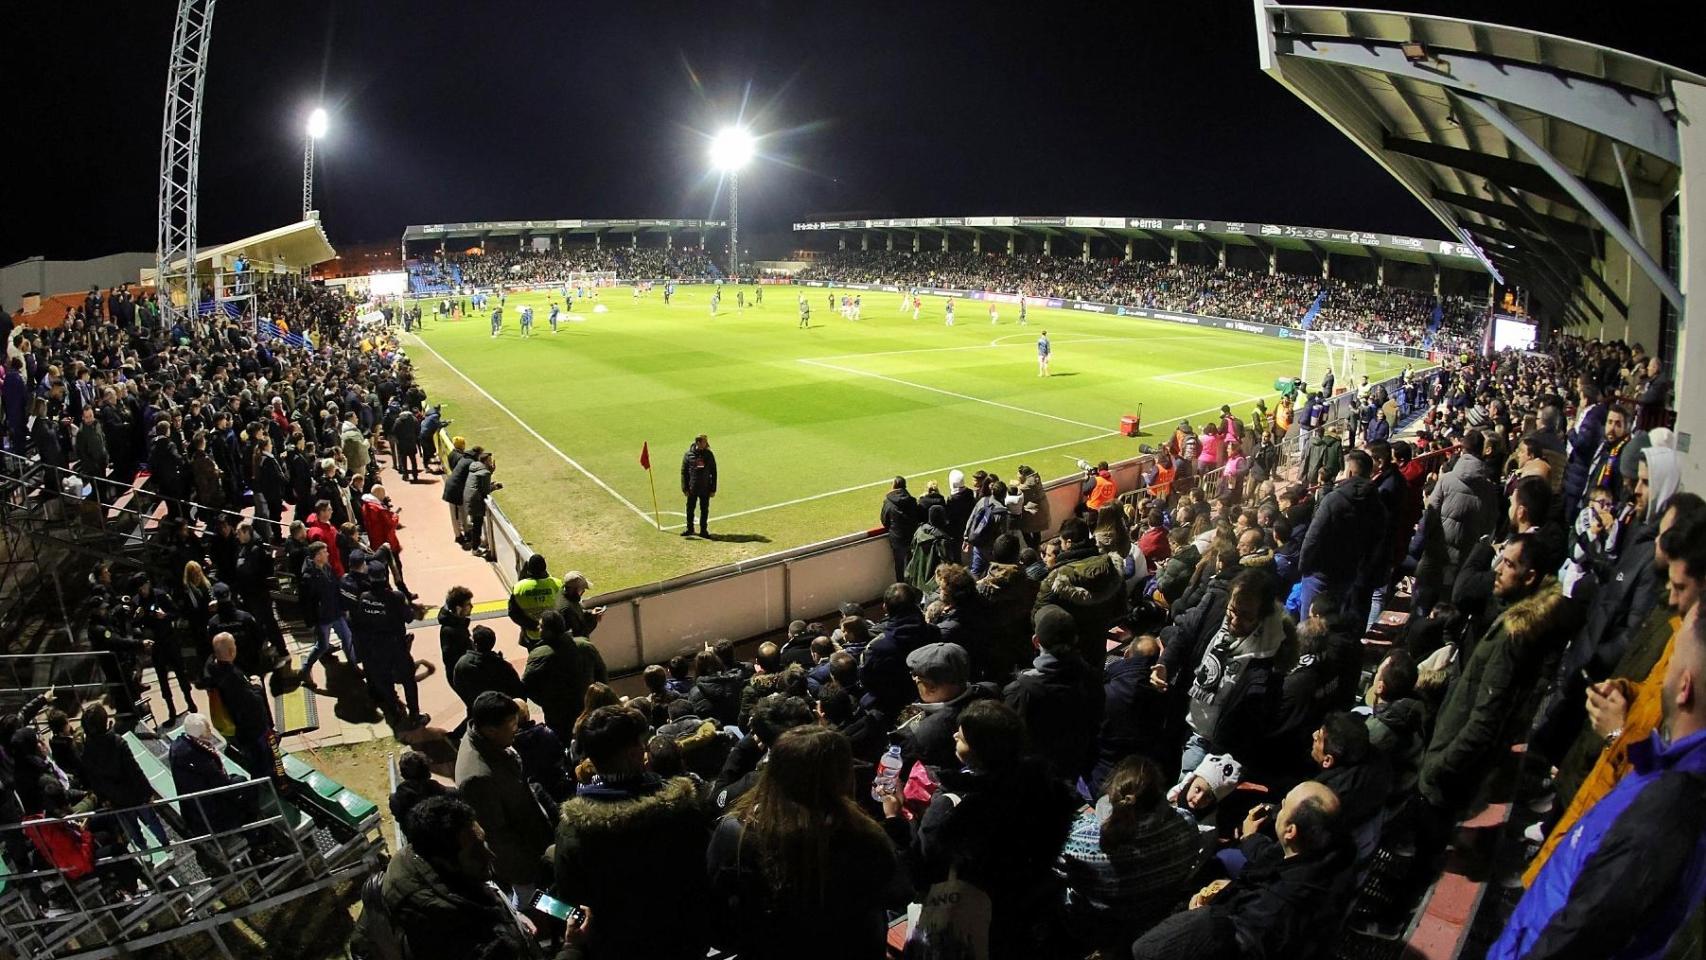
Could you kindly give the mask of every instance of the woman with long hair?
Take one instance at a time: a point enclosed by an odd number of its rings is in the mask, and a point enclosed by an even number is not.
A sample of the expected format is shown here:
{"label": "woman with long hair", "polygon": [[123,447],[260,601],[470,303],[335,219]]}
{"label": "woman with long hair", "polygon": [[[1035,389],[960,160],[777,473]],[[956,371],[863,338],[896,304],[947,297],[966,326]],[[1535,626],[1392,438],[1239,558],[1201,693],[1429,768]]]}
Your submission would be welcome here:
{"label": "woman with long hair", "polygon": [[1201,850],[1198,834],[1165,800],[1166,785],[1159,767],[1147,757],[1134,756],[1121,761],[1109,775],[1093,810],[1082,812],[1073,825],[1054,871],[1066,884],[1063,930],[1083,950],[1100,949],[1104,955],[1123,954],[1133,940],[1167,915],[1187,891],[1185,887],[1198,864]]}
{"label": "woman with long hair", "polygon": [[582,713],[575,720],[572,730],[570,755],[571,763],[577,763],[584,757],[578,745],[582,728],[590,715],[596,710],[605,706],[616,706],[621,704],[621,698],[608,684],[595,681],[587,686]]}
{"label": "woman with long hair", "polygon": [[882,956],[886,934],[882,900],[896,867],[896,855],[882,829],[852,798],[854,779],[852,749],[844,734],[819,726],[794,727],[776,739],[755,787],[737,800],[715,829],[707,856],[714,890],[728,904],[727,923],[720,942],[746,958],[792,958],[807,952],[818,958],[865,958]]}
{"label": "woman with long hair", "polygon": [[177,609],[185,621],[185,629],[191,637],[198,655],[196,661],[189,665],[189,672],[195,680],[200,678],[203,665],[211,652],[210,640],[207,635],[207,627],[213,601],[212,590],[213,584],[198,560],[188,560],[184,566],[176,600]]}

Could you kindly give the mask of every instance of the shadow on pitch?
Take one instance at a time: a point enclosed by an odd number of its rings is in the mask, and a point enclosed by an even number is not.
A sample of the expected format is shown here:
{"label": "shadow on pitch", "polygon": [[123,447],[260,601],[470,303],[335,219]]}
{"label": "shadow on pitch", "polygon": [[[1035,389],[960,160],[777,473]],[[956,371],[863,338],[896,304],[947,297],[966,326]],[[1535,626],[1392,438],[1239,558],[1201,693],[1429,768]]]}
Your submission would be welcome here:
{"label": "shadow on pitch", "polygon": [[719,534],[695,535],[696,538],[719,542],[736,543],[768,543],[772,542],[770,538],[760,534],[718,533]]}
{"label": "shadow on pitch", "polygon": [[1052,373],[1046,379],[1055,379],[1067,377],[1075,377],[1081,375],[1079,372],[1071,371],[1072,372]]}

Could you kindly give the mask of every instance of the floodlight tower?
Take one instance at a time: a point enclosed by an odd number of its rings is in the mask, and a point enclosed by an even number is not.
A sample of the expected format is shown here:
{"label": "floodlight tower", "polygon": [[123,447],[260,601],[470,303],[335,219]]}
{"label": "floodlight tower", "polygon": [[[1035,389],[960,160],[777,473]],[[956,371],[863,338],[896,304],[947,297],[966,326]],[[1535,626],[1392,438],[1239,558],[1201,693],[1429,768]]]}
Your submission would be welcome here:
{"label": "floodlight tower", "polygon": [[[164,321],[168,326],[194,307],[201,101],[216,0],[179,0],[167,80],[161,142],[157,227],[156,274],[157,301]],[[182,307],[173,299],[174,290],[184,299]]]}
{"label": "floodlight tower", "polygon": [[742,127],[732,126],[722,130],[713,138],[710,150],[710,158],[714,167],[728,176],[730,187],[730,229],[729,233],[730,255],[730,275],[738,278],[740,253],[738,238],[738,171],[749,163],[754,154],[754,140],[750,133]]}
{"label": "floodlight tower", "polygon": [[328,113],[322,108],[315,108],[310,114],[307,122],[304,149],[302,195],[303,220],[309,219],[312,211],[313,169],[314,147],[315,141],[326,135],[329,122]]}

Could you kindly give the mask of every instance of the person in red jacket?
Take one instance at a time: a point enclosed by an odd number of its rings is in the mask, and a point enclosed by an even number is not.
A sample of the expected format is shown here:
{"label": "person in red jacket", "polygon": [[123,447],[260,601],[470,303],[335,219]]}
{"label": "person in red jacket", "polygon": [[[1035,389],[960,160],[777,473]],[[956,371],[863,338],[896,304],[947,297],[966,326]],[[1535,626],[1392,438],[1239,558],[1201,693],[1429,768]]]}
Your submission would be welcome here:
{"label": "person in red jacket", "polygon": [[401,544],[397,536],[398,520],[396,513],[386,504],[386,491],[382,485],[375,485],[369,492],[363,495],[361,503],[361,521],[368,538],[370,549],[377,550],[383,545],[390,546],[392,554],[400,562]]}
{"label": "person in red jacket", "polygon": [[315,515],[309,520],[306,526],[307,537],[311,541],[317,541],[325,544],[329,554],[329,561],[336,577],[341,578],[345,573],[339,548],[337,532],[331,521],[332,509],[330,502],[326,500],[319,500],[316,505]]}

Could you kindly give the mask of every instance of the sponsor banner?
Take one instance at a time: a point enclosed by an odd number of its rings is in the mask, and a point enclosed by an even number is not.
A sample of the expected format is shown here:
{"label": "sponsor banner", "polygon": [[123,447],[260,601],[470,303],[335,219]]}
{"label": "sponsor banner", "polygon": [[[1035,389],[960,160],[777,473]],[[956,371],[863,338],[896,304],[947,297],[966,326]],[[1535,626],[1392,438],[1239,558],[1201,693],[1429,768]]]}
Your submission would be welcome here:
{"label": "sponsor banner", "polygon": [[1020,216],[1013,218],[1014,224],[1024,226],[1045,226],[1064,227],[1068,225],[1068,217],[1030,217]]}
{"label": "sponsor banner", "polygon": [[900,287],[893,285],[882,285],[881,290],[885,292],[896,293],[900,292]]}
{"label": "sponsor banner", "polygon": [[1126,218],[1120,217],[1067,217],[1066,226],[1073,228],[1104,228],[1117,229],[1126,227]]}
{"label": "sponsor banner", "polygon": [[987,227],[1000,226],[1012,226],[1014,222],[1014,217],[968,217],[963,219],[966,226]]}
{"label": "sponsor banner", "polygon": [[1069,301],[1067,305],[1072,310],[1103,314],[1112,314],[1117,311],[1117,307],[1112,305],[1079,301]]}
{"label": "sponsor banner", "polygon": [[965,218],[940,218],[938,224],[945,227],[950,226],[965,226]]}
{"label": "sponsor banner", "polygon": [[1126,225],[1131,228],[1146,230],[1160,230],[1164,228],[1164,220],[1160,218],[1128,218]]}

